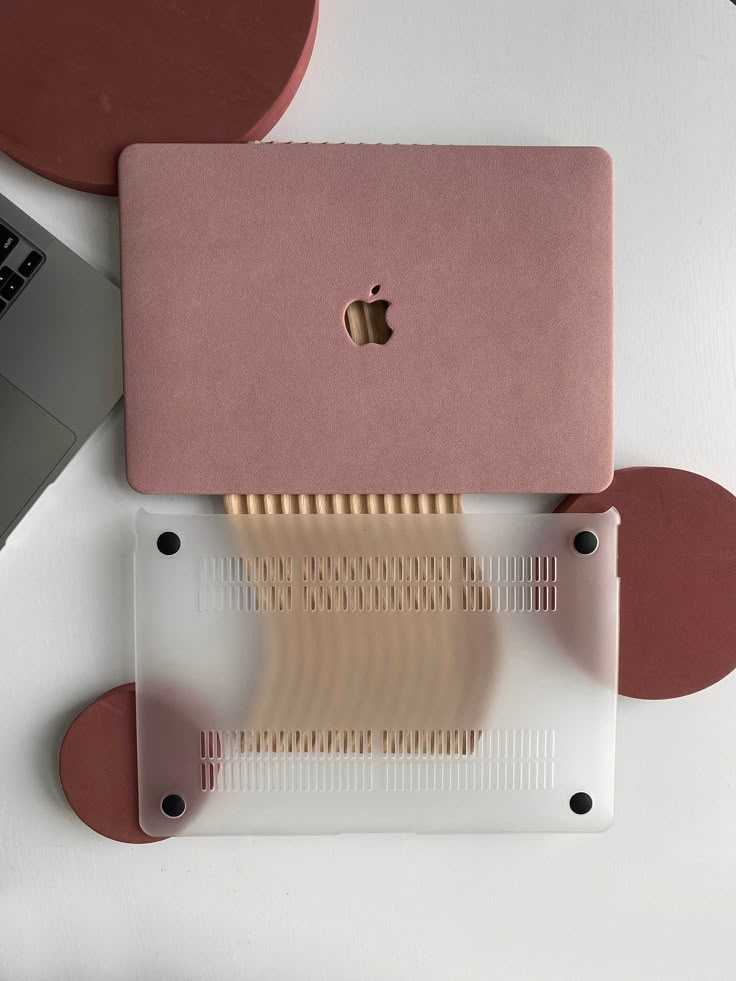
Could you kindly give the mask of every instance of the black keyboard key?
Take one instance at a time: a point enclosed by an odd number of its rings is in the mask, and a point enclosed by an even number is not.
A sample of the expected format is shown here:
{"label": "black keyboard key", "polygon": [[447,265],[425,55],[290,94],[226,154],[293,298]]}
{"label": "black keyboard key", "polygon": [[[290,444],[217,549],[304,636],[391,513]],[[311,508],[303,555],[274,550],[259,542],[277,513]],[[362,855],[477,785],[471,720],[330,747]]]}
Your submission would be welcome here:
{"label": "black keyboard key", "polygon": [[21,276],[15,273],[12,273],[0,290],[0,297],[6,300],[11,300],[20,290],[23,285],[24,281]]}
{"label": "black keyboard key", "polygon": [[36,269],[39,266],[43,259],[42,255],[38,252],[34,250],[29,253],[29,254],[18,267],[18,272],[22,274],[25,277],[29,277]]}
{"label": "black keyboard key", "polygon": [[4,286],[8,279],[13,275],[13,271],[7,266],[3,266],[0,270],[0,287]]}
{"label": "black keyboard key", "polygon": [[18,236],[4,225],[0,224],[0,259],[7,257],[17,244],[19,240]]}
{"label": "black keyboard key", "polygon": [[0,315],[2,315],[2,314],[5,309],[7,305],[3,300],[0,300]]}

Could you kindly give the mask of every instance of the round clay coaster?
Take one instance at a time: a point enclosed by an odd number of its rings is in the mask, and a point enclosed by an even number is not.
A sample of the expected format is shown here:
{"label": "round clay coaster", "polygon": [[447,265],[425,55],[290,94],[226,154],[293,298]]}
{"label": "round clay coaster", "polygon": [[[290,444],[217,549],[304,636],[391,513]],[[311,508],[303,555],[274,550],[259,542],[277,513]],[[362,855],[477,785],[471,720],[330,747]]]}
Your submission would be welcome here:
{"label": "round clay coaster", "polygon": [[68,729],[61,746],[59,768],[62,787],[71,807],[85,824],[101,835],[122,842],[136,844],[166,840],[152,837],[143,832],[138,823],[138,792],[136,742],[135,685],[131,683],[108,691],[81,712]]}
{"label": "round clay coaster", "polygon": [[237,0],[221,4],[198,0],[74,0],[73,4],[51,0],[22,0],[3,6],[3,107],[0,128],[0,149],[25,166],[50,179],[81,190],[115,194],[117,157],[126,145],[139,142],[232,142],[262,139],[286,110],[305,72],[314,45],[318,0]]}
{"label": "round clay coaster", "polygon": [[596,513],[615,507],[621,515],[619,547],[619,574],[621,578],[620,663],[619,690],[622,695],[650,699],[672,698],[694,693],[718,682],[736,667],[736,498],[719,484],[691,472],[667,468],[641,467],[617,471],[609,488],[600,494],[569,495],[556,510],[565,512]]}

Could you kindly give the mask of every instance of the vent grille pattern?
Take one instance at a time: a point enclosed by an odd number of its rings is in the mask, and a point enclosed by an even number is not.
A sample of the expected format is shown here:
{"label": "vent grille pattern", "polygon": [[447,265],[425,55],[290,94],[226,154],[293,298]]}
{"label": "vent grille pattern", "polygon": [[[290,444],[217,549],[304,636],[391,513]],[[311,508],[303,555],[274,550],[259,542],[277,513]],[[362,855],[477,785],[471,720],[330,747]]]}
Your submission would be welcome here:
{"label": "vent grille pattern", "polygon": [[290,612],[292,608],[292,586],[274,586],[200,586],[198,594],[199,612]]}
{"label": "vent grille pattern", "polygon": [[515,730],[430,730],[385,732],[383,739],[384,758],[392,763],[386,770],[386,789],[399,792],[469,790],[487,791],[552,790],[554,785],[555,730],[525,729]]}
{"label": "vent grille pattern", "polygon": [[480,791],[552,790],[555,777],[555,730],[544,729],[480,730],[383,730],[379,735],[368,730],[204,730],[200,732],[200,784],[202,792],[329,792],[373,790],[377,764],[381,764],[381,787],[393,792],[466,790]]}
{"label": "vent grille pattern", "polygon": [[200,557],[198,564],[198,578],[201,583],[211,584],[250,583],[257,584],[292,583],[293,563],[292,557],[258,557],[226,556],[214,557]]}
{"label": "vent grille pattern", "polygon": [[310,612],[444,612],[452,609],[452,596],[449,582],[452,576],[452,564],[449,556],[385,556],[313,556],[304,558],[302,565],[303,583],[303,610]]}
{"label": "vent grille pattern", "polygon": [[324,763],[306,760],[267,760],[260,759],[201,763],[201,790],[205,792],[314,792],[369,791],[373,789],[373,776],[371,764],[361,760],[346,762],[328,761]]}
{"label": "vent grille pattern", "polygon": [[555,556],[484,556],[464,556],[462,560],[462,574],[464,582],[477,583],[553,583],[557,581],[557,561]]}
{"label": "vent grille pattern", "polygon": [[450,556],[393,556],[310,556],[303,560],[303,582],[308,583],[402,583],[448,582],[452,577],[452,564]]}
{"label": "vent grille pattern", "polygon": [[535,791],[552,790],[554,785],[554,762],[550,760],[531,760],[489,761],[478,760],[455,765],[433,761],[397,764],[386,771],[385,790],[399,792],[426,791]]}
{"label": "vent grille pattern", "polygon": [[462,602],[464,611],[477,612],[557,612],[557,591],[555,586],[491,585],[466,585],[463,588]]}
{"label": "vent grille pattern", "polygon": [[[448,612],[453,610],[453,565],[451,556],[435,555],[312,555],[301,559],[301,595],[302,611],[313,613],[405,612],[409,613]],[[462,559],[462,612],[523,613],[553,613],[557,611],[557,560],[555,556],[464,555]],[[293,611],[294,559],[290,556],[211,556],[200,558],[198,564],[198,604],[200,612],[289,612]]]}
{"label": "vent grille pattern", "polygon": [[291,557],[276,557],[211,556],[200,558],[198,562],[198,605],[200,612],[288,612],[292,610],[292,589],[293,561]]}
{"label": "vent grille pattern", "polygon": [[487,730],[449,729],[423,730],[384,730],[382,734],[382,750],[385,757],[399,759],[407,759],[433,757],[444,758],[473,757],[499,760],[528,759],[553,757],[555,752],[555,731],[548,729],[501,729]]}
{"label": "vent grille pattern", "polygon": [[373,735],[370,730],[326,730],[304,729],[272,730],[201,730],[200,735],[200,759],[205,760],[229,760],[262,758],[313,757],[343,758],[372,755],[372,743]]}
{"label": "vent grille pattern", "polygon": [[308,612],[444,612],[452,609],[452,598],[451,587],[440,584],[411,585],[407,584],[386,585],[352,585],[348,586],[328,585],[303,586],[303,609]]}
{"label": "vent grille pattern", "polygon": [[369,758],[372,754],[372,732],[367,730],[201,730],[200,735],[200,783],[202,791],[309,792],[367,791],[373,789],[373,773]]}
{"label": "vent grille pattern", "polygon": [[557,589],[554,584],[557,580],[557,561],[555,556],[479,556],[465,555],[462,560],[463,591],[462,596],[462,610],[471,612],[519,613],[524,612],[550,613],[557,611]]}
{"label": "vent grille pattern", "polygon": [[382,748],[384,756],[394,758],[428,757],[449,758],[474,754],[483,737],[483,732],[479,730],[442,729],[436,730],[420,729],[422,730],[384,730],[382,734]]}

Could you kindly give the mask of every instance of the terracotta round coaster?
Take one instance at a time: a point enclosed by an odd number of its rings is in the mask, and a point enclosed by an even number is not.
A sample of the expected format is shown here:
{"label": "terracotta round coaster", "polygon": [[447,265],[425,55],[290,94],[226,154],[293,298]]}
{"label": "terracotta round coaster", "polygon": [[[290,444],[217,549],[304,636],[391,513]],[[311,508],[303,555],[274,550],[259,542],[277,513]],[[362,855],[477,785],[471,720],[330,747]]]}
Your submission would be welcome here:
{"label": "terracotta round coaster", "polygon": [[619,548],[619,574],[621,578],[620,694],[647,699],[672,698],[694,693],[718,682],[736,667],[736,498],[717,483],[693,473],[677,469],[642,467],[617,471],[609,488],[600,494],[572,495],[561,502],[557,511],[598,513],[615,506],[621,516]]}
{"label": "terracotta round coaster", "polygon": [[124,146],[138,142],[231,142],[262,139],[284,112],[298,88],[310,58],[316,32],[318,0],[239,0],[216,4],[201,0],[74,0],[73,4],[51,0],[25,0],[3,6],[3,106],[0,127],[0,150],[43,176],[77,189],[101,193],[115,193],[117,156]]}
{"label": "terracotta round coaster", "polygon": [[135,685],[131,683],[108,691],[81,712],[68,729],[61,746],[59,766],[61,783],[70,805],[82,821],[99,834],[117,841],[135,844],[166,840],[152,837],[143,832],[138,823],[138,792],[136,742]]}

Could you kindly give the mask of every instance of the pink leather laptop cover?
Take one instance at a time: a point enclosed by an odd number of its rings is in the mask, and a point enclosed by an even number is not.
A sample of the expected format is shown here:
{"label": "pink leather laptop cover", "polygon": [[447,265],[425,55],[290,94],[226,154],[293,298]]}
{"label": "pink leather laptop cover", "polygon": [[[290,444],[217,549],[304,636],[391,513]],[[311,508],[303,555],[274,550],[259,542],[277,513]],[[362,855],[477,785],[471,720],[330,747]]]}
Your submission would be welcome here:
{"label": "pink leather laptop cover", "polygon": [[[556,148],[262,144],[254,145],[134,145],[120,159],[125,402],[128,480],[136,490],[154,493],[595,492],[607,486],[612,476],[613,317],[612,166],[609,155],[597,148]],[[376,285],[393,332],[386,344],[355,345],[344,326],[345,309],[355,299],[371,300]]]}

